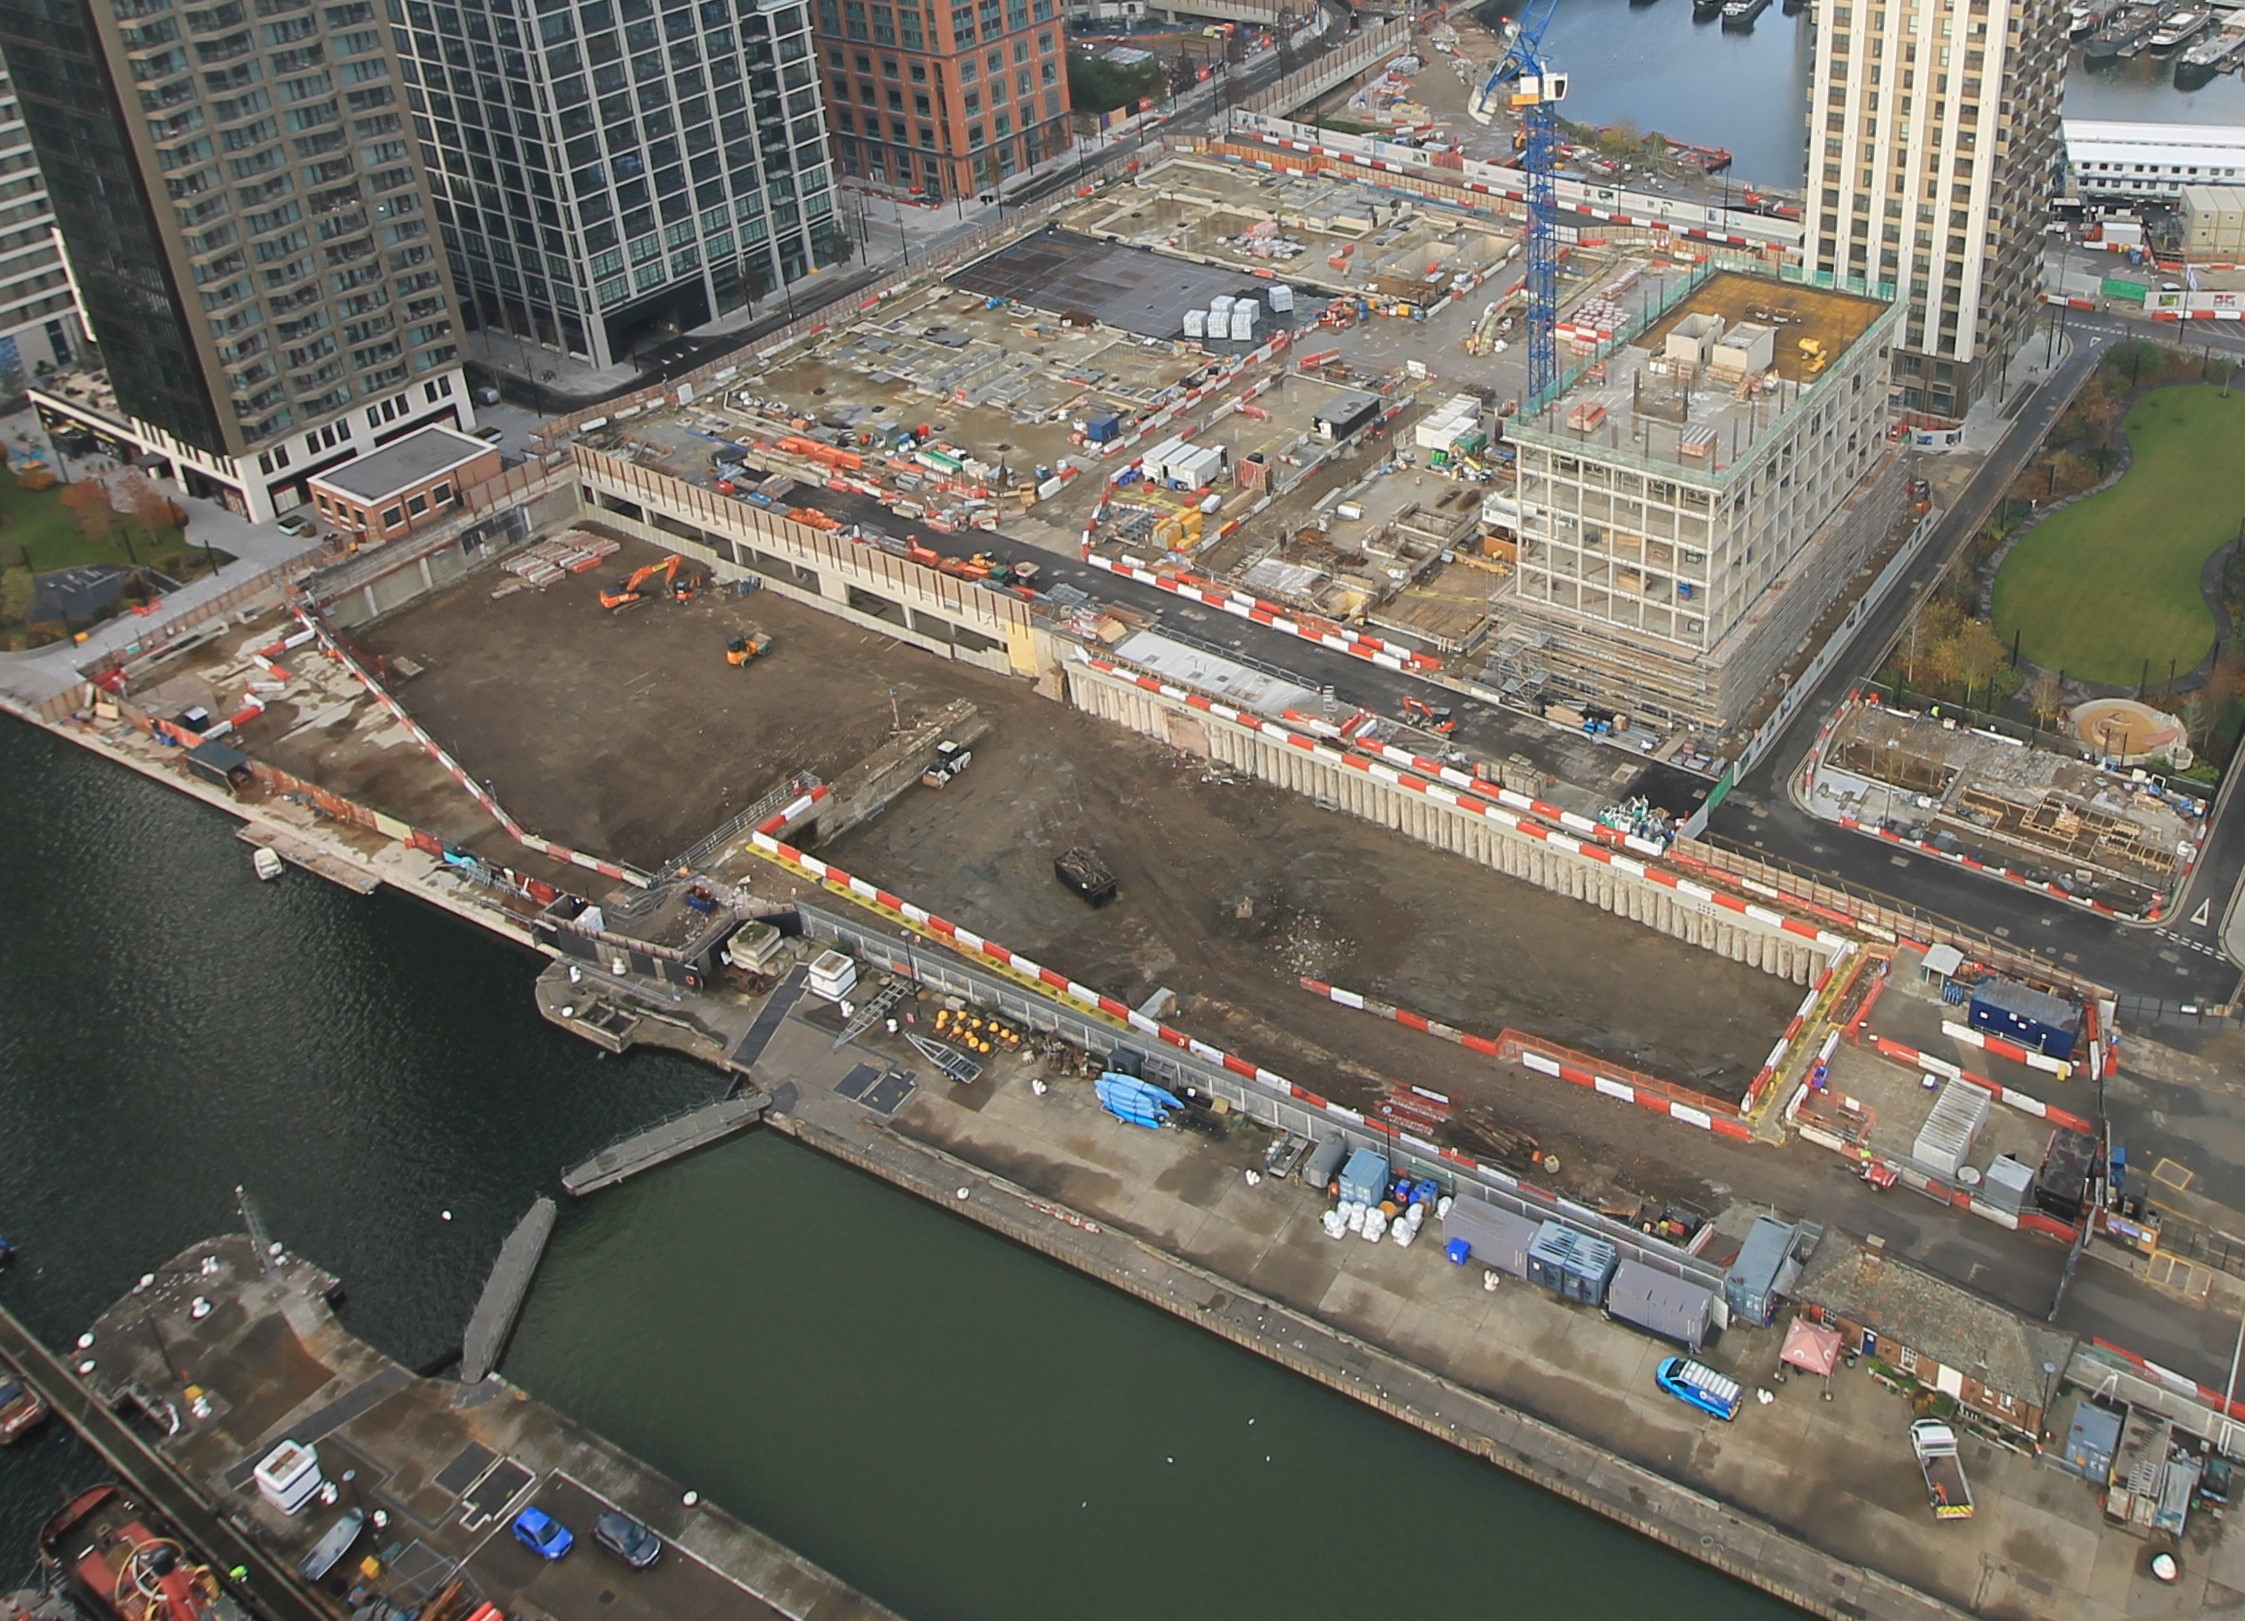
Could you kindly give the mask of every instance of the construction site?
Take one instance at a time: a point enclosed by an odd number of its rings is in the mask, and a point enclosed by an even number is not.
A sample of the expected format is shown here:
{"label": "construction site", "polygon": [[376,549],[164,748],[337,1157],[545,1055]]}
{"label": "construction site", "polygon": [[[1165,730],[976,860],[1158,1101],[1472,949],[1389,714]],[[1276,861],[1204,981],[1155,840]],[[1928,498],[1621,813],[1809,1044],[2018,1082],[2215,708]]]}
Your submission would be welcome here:
{"label": "construction site", "polygon": [[2191,784],[2175,785],[2143,766],[2120,766],[1970,727],[1936,713],[1898,709],[1869,694],[1848,703],[1812,759],[1806,797],[1814,812],[1849,828],[1910,845],[2009,881],[2047,888],[2082,903],[2129,917],[2156,918],[2186,880],[2203,835],[2209,803]]}

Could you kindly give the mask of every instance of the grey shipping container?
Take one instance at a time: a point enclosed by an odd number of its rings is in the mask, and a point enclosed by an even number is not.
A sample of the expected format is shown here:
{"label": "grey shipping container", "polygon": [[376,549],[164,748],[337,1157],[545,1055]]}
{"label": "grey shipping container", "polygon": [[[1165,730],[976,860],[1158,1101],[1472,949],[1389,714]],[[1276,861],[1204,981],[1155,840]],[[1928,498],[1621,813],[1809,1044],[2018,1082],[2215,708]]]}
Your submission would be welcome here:
{"label": "grey shipping container", "polygon": [[1602,1306],[1619,1259],[1616,1246],[1554,1220],[1543,1224],[1528,1252],[1528,1280],[1553,1290],[1564,1299],[1587,1305]]}
{"label": "grey shipping container", "polygon": [[1307,1158],[1300,1174],[1304,1182],[1322,1191],[1329,1189],[1349,1154],[1348,1141],[1339,1133],[1325,1136]]}
{"label": "grey shipping container", "polygon": [[1470,1245],[1470,1261],[1520,1279],[1528,1278],[1528,1252],[1538,1236],[1540,1223],[1468,1194],[1460,1193],[1453,1201],[1449,1214],[1442,1219],[1445,1240],[1463,1239]]}
{"label": "grey shipping container", "polygon": [[1725,1298],[1732,1314],[1756,1325],[1768,1327],[1777,1313],[1780,1279],[1787,1275],[1797,1228],[1766,1215],[1757,1219],[1725,1279]]}
{"label": "grey shipping container", "polygon": [[1987,1169],[1981,1195],[1989,1205],[2008,1214],[2018,1215],[2023,1213],[2032,1191],[2035,1173],[2033,1168],[2008,1155],[2003,1155],[1994,1160]]}
{"label": "grey shipping container", "polygon": [[1714,1298],[1711,1291],[1632,1260],[1623,1259],[1616,1265],[1607,1291],[1605,1309],[1608,1316],[1679,1344],[1696,1353],[1702,1348],[1712,1321]]}
{"label": "grey shipping container", "polygon": [[1929,1115],[1913,1142],[1912,1155],[1926,1170],[1946,1181],[1955,1181],[1966,1162],[1990,1114],[1992,1099],[1986,1090],[1970,1082],[1953,1079],[1944,1084]]}
{"label": "grey shipping container", "polygon": [[2084,1397],[2075,1408],[2061,1462],[2064,1468],[2102,1488],[2109,1485],[2124,1422],[2125,1411],[2104,1407]]}

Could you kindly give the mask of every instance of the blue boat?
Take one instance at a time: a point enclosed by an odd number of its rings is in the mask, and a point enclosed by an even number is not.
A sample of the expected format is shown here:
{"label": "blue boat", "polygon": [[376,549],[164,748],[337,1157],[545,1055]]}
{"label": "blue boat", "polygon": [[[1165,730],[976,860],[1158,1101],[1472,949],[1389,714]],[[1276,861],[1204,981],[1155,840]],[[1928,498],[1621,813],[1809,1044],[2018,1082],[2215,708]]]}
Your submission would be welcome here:
{"label": "blue boat", "polygon": [[1656,1370],[1656,1380],[1661,1389],[1696,1409],[1726,1421],[1735,1420],[1744,1393],[1738,1382],[1688,1358],[1670,1357],[1661,1361]]}
{"label": "blue boat", "polygon": [[1095,1084],[1095,1090],[1103,1109],[1127,1123],[1158,1129],[1166,1123],[1168,1115],[1183,1108],[1182,1101],[1162,1089],[1135,1077],[1117,1072],[1105,1072]]}

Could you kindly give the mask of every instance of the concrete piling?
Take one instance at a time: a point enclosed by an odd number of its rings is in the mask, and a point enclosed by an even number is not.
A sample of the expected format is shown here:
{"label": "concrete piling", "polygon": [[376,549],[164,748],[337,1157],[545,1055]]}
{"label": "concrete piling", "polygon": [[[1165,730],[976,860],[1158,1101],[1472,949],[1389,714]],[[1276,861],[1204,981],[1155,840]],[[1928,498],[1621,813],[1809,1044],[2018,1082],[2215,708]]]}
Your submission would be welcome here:
{"label": "concrete piling", "polygon": [[1073,662],[1063,668],[1068,702],[1080,710],[1324,804],[1551,891],[1584,902],[1692,945],[1795,983],[1806,983],[1820,958],[1814,943],[1757,920],[1711,916],[1705,903],[1681,897],[1668,886],[1370,773],[1341,765],[1338,760],[1138,685],[1129,677]]}

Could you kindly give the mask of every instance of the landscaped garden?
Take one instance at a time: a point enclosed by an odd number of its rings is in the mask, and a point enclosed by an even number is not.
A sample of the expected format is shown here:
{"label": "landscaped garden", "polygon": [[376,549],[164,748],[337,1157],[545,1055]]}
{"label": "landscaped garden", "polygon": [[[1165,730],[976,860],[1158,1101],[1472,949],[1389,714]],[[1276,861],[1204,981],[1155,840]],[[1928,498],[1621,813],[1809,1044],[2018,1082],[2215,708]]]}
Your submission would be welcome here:
{"label": "landscaped garden", "polygon": [[197,544],[185,533],[186,512],[142,474],[131,469],[60,483],[45,464],[32,461],[18,447],[16,464],[0,477],[0,650],[19,651],[66,638],[120,612],[127,611],[233,560],[228,553]]}
{"label": "landscaped garden", "polygon": [[2245,394],[2208,384],[2159,388],[2140,395],[2120,425],[2132,457],[2128,470],[2116,484],[2044,519],[2024,535],[2003,562],[1992,588],[1995,630],[2006,644],[2016,638],[2021,658],[2075,680],[2117,687],[2167,682],[2170,671],[2193,671],[2213,649],[2217,625],[2203,586],[2207,562],[2245,530]]}

